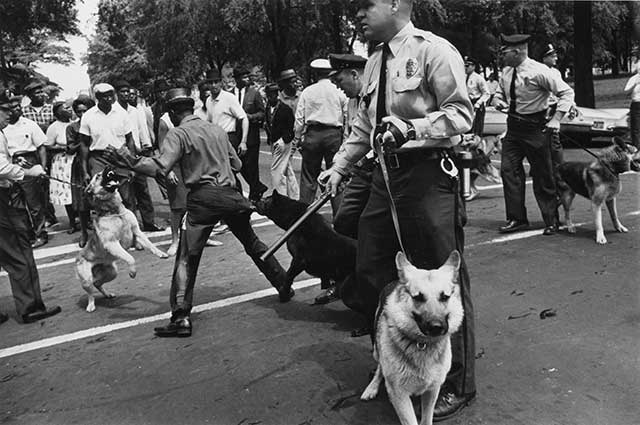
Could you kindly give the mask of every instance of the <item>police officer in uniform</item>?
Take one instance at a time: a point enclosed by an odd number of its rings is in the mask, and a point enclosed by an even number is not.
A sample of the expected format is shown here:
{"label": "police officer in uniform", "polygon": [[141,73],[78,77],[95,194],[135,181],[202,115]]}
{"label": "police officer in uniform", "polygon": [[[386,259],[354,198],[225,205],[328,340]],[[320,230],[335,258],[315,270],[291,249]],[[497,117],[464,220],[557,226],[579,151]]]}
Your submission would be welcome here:
{"label": "police officer in uniform", "polygon": [[202,252],[212,229],[222,218],[259,269],[278,291],[281,302],[289,301],[294,294],[293,289],[286,284],[286,273],[274,256],[263,262],[260,257],[268,248],[254,233],[249,220],[253,210],[250,202],[236,188],[235,173],[240,171],[242,164],[226,133],[221,127],[193,115],[194,101],[187,88],[173,88],[167,92],[167,106],[170,118],[175,127],[169,131],[163,141],[160,152],[153,157],[134,158],[126,148],[109,148],[110,159],[126,164],[135,171],[154,177],[158,173],[166,175],[177,165],[181,168],[184,184],[189,190],[187,197],[187,212],[183,222],[170,292],[172,315],[170,323],[166,326],[155,328],[156,335],[163,337],[177,337],[190,336],[192,331],[190,315],[196,276]]}
{"label": "police officer in uniform", "polygon": [[[559,132],[560,121],[574,102],[574,91],[545,65],[529,58],[527,42],[531,36],[524,34],[517,34],[508,36],[503,35],[501,54],[505,65],[497,92],[492,102],[497,109],[507,110],[507,134],[503,140],[501,164],[501,171],[506,209],[507,223],[499,228],[499,232],[506,233],[528,229],[529,225],[525,203],[525,174],[522,161],[526,157],[531,167],[530,173],[533,180],[533,190],[545,224],[543,235],[553,235],[558,231],[556,189],[551,157],[550,141],[553,134]],[[556,110],[550,121],[546,119],[549,94],[554,94],[558,100]]]}
{"label": "police officer in uniform", "polygon": [[[26,162],[19,160],[17,164],[12,164],[8,154],[7,142],[2,132],[0,131],[0,265],[8,273],[17,312],[24,323],[31,323],[57,314],[61,311],[61,307],[46,308],[42,299],[38,274],[29,237],[34,231],[25,207],[24,195],[19,187],[11,182],[20,181],[26,176],[39,177],[46,174],[41,165],[37,164],[25,170],[20,165]],[[0,129],[5,128],[12,110],[11,102],[3,92],[0,96]],[[7,316],[0,312],[0,323],[7,321]]]}
{"label": "police officer in uniform", "polygon": [[[333,167],[320,177],[334,195],[351,166],[360,159],[374,146],[380,163],[373,171],[370,197],[359,222],[356,289],[361,305],[354,305],[373,320],[381,289],[397,278],[394,257],[402,248],[417,267],[431,269],[439,267],[455,248],[462,253],[464,246],[463,224],[466,220],[457,177],[451,159],[453,146],[460,142],[460,136],[471,128],[473,114],[466,87],[463,60],[459,53],[448,41],[429,32],[415,28],[410,19],[413,0],[370,0],[361,2],[357,17],[364,29],[365,38],[379,42],[367,63],[364,73],[364,97],[350,135],[336,156]],[[439,420],[455,415],[475,397],[473,310],[467,269],[463,261],[460,272],[460,285],[465,317],[461,330],[452,337],[453,365],[435,406],[434,419]],[[379,124],[384,124],[384,129],[376,130]],[[397,236],[395,222],[400,229]],[[384,145],[380,149],[380,137]]]}

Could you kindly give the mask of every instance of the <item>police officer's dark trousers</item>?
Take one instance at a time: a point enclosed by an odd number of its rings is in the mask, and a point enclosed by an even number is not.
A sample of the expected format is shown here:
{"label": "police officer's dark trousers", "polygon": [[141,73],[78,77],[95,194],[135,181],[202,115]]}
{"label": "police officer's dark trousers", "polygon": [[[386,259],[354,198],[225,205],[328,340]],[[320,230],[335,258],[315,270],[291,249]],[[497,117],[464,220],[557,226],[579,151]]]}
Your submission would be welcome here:
{"label": "police officer's dark trousers", "polygon": [[[48,185],[42,177],[34,177],[28,176],[17,183],[22,187],[33,227],[33,233],[34,239],[38,237],[47,238],[48,234],[45,228],[47,203],[48,195],[45,194],[45,190],[48,191]],[[15,154],[13,157],[14,164],[18,158],[22,158],[32,164],[40,164],[40,157],[34,152]]]}
{"label": "police officer's dark trousers", "polygon": [[[342,128],[314,124],[307,127],[303,142],[300,148],[302,159],[300,191],[300,201],[309,204],[314,202],[318,185],[317,178],[321,171],[321,167],[323,159],[327,170],[333,165],[333,158],[339,149],[342,142]],[[332,207],[334,215],[337,211],[338,207],[338,202],[332,198]]]}
{"label": "police officer's dark trousers", "polygon": [[506,209],[506,220],[528,221],[525,203],[525,184],[526,178],[523,163],[524,158],[527,158],[531,168],[530,174],[533,181],[533,190],[546,227],[554,225],[557,212],[555,181],[551,157],[550,137],[544,131],[544,115],[535,114],[525,117],[527,121],[509,116],[507,126],[508,130],[503,142],[501,164],[501,171]]}
{"label": "police officer's dark trousers", "polygon": [[[389,168],[391,190],[396,204],[404,247],[411,262],[418,268],[433,269],[440,267],[455,248],[462,254],[464,247],[463,227],[466,221],[466,215],[460,194],[457,180],[444,173],[440,166],[439,152],[430,151],[430,153],[413,153],[400,157],[399,168]],[[370,197],[359,222],[357,264],[357,291],[365,313],[373,323],[379,293],[387,284],[397,279],[395,257],[400,248],[392,220],[389,197],[379,165],[373,171]],[[452,336],[453,364],[447,382],[458,395],[467,395],[476,391],[474,369],[475,351],[474,316],[470,290],[470,281],[464,259],[460,271],[460,286],[465,316],[460,330]]]}
{"label": "police officer's dark trousers", "polygon": [[357,239],[358,231],[358,223],[361,215],[369,199],[372,175],[375,164],[373,159],[366,159],[362,164],[354,166],[351,172],[351,177],[343,192],[338,211],[334,218],[333,225],[335,231],[345,236]]}
{"label": "police officer's dark trousers", "polygon": [[30,239],[33,232],[26,209],[14,207],[10,202],[11,190],[7,188],[0,188],[0,266],[6,270],[8,274],[17,311],[19,316],[45,309],[41,296],[39,277],[32,251]]}
{"label": "police officer's dark trousers", "polygon": [[180,241],[174,269],[170,294],[170,303],[174,318],[189,315],[193,304],[193,293],[197,272],[203,249],[213,227],[219,220],[223,219],[233,234],[242,244],[246,252],[260,270],[275,288],[279,288],[285,283],[286,273],[274,256],[263,262],[259,258],[268,248],[255,234],[250,224],[251,204],[235,188],[214,186],[213,184],[205,184],[197,186],[191,187],[187,199],[187,211],[183,227],[180,233]]}

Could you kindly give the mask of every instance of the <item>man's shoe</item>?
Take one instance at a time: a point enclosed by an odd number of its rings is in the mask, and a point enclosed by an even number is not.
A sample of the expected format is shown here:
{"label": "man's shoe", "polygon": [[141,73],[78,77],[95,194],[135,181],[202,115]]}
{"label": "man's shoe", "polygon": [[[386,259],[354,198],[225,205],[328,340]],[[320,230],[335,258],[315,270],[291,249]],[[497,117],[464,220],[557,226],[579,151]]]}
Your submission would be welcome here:
{"label": "man's shoe", "polygon": [[457,414],[465,407],[469,405],[474,401],[476,394],[474,393],[468,394],[463,396],[459,396],[452,392],[443,392],[441,391],[435,404],[433,421],[437,422],[449,419]]}
{"label": "man's shoe", "polygon": [[4,323],[5,322],[9,319],[9,316],[3,313],[0,313],[0,324]]}
{"label": "man's shoe", "polygon": [[288,302],[295,294],[295,290],[291,287],[287,287],[283,285],[279,289],[278,287],[279,299],[281,303],[283,303]]}
{"label": "man's shoe", "polygon": [[529,224],[527,221],[511,220],[504,226],[499,227],[499,232],[502,233],[509,233],[519,231],[526,230],[529,228]]}
{"label": "man's shoe", "polygon": [[189,317],[183,317],[171,322],[167,325],[162,327],[158,327],[154,328],[154,332],[156,336],[161,337],[190,337],[192,334],[192,326]]}
{"label": "man's shoe", "polygon": [[553,226],[549,226],[545,227],[543,231],[543,235],[553,235],[557,233],[558,229],[555,225]]}
{"label": "man's shoe", "polygon": [[35,249],[40,247],[48,243],[48,239],[40,237],[36,239],[32,245],[32,249]]}
{"label": "man's shoe", "polygon": [[31,323],[53,316],[61,312],[61,306],[56,306],[48,309],[40,310],[22,315],[23,323]]}
{"label": "man's shoe", "polygon": [[318,305],[325,304],[338,300],[339,298],[336,287],[331,287],[327,289],[326,289],[324,293],[316,297],[314,301],[314,304]]}
{"label": "man's shoe", "polygon": [[218,222],[213,228],[211,234],[215,235],[219,235],[225,233],[229,231],[228,225]]}
{"label": "man's shoe", "polygon": [[158,226],[154,223],[153,223],[149,225],[145,225],[143,228],[143,231],[148,232],[157,232],[164,231],[165,229]]}
{"label": "man's shoe", "polygon": [[473,187],[470,188],[470,193],[466,196],[464,197],[465,201],[469,202],[476,198],[479,193],[479,191],[477,188]]}

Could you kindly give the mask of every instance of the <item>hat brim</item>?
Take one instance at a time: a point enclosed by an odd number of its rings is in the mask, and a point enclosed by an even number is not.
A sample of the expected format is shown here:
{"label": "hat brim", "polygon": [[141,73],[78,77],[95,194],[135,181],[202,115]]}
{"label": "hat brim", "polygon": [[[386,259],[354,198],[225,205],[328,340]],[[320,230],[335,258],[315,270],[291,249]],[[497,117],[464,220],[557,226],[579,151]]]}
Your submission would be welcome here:
{"label": "hat brim", "polygon": [[192,108],[195,104],[195,100],[193,98],[189,97],[179,97],[168,100],[166,103],[168,105],[175,105],[182,104],[182,103],[189,104]]}

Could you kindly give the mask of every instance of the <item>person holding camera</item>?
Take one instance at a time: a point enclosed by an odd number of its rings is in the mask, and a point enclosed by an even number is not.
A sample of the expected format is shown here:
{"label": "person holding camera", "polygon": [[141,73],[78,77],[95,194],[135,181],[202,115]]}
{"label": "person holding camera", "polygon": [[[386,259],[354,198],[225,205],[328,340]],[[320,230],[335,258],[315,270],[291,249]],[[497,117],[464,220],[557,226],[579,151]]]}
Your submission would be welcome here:
{"label": "person holding camera", "polygon": [[[370,0],[360,2],[357,19],[363,25],[365,38],[379,42],[365,66],[363,87],[364,95],[351,133],[336,155],[333,166],[319,178],[335,196],[351,165],[361,159],[374,146],[379,164],[373,170],[370,198],[359,220],[355,291],[358,296],[358,305],[350,306],[366,314],[372,325],[378,303],[378,296],[385,286],[397,279],[395,256],[402,249],[417,268],[432,269],[441,266],[453,250],[464,251],[463,226],[466,220],[452,149],[472,126],[473,112],[466,86],[463,58],[452,44],[433,33],[415,28],[410,19],[413,4],[412,0]],[[453,416],[475,398],[473,312],[467,268],[463,260],[460,272],[460,285],[465,317],[461,330],[452,336],[453,365],[436,403],[434,418],[440,420]]]}

